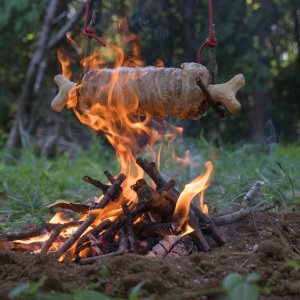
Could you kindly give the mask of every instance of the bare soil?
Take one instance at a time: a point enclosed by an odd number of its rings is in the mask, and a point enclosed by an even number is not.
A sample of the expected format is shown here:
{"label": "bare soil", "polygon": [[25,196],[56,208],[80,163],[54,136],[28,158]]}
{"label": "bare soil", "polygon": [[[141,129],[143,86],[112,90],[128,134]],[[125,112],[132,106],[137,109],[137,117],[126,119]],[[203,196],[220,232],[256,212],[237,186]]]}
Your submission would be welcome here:
{"label": "bare soil", "polygon": [[[126,297],[134,286],[142,281],[146,282],[141,289],[140,299],[216,299],[220,297],[220,288],[224,277],[229,273],[238,272],[245,274],[256,272],[260,274],[261,278],[259,285],[263,287],[268,286],[271,293],[264,292],[261,299],[300,299],[300,271],[288,265],[287,260],[294,259],[300,263],[300,213],[290,212],[281,214],[263,213],[256,213],[237,223],[226,228],[223,234],[228,238],[225,246],[215,249],[209,253],[197,253],[187,257],[156,259],[130,254],[112,258],[106,258],[92,265],[80,266],[70,262],[60,263],[50,256],[34,255],[23,252],[0,251],[0,299],[5,299],[9,291],[20,284],[26,282],[35,282],[42,276],[47,275],[47,280],[41,290],[47,291],[52,290],[65,292],[79,288],[83,288],[94,282],[95,289],[100,291],[110,296]],[[109,270],[105,277],[103,274],[103,266]]]}

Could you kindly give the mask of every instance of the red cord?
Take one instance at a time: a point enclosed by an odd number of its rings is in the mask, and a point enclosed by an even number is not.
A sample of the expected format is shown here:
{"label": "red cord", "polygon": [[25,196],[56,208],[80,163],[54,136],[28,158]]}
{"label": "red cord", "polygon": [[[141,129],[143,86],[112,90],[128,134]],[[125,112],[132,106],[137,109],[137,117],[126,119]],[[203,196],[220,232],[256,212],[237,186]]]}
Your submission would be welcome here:
{"label": "red cord", "polygon": [[84,35],[88,36],[89,38],[94,39],[100,44],[105,47],[106,45],[104,41],[99,37],[95,35],[95,29],[90,27],[89,26],[89,18],[90,4],[90,0],[87,0],[86,5],[86,12],[85,17],[84,32],[83,30]]}
{"label": "red cord", "polygon": [[209,0],[209,15],[210,21],[209,32],[209,36],[203,43],[200,47],[198,51],[198,61],[199,65],[201,61],[201,56],[204,48],[206,47],[204,46],[217,47],[217,41],[214,35],[214,31],[213,12],[213,5],[212,0]]}

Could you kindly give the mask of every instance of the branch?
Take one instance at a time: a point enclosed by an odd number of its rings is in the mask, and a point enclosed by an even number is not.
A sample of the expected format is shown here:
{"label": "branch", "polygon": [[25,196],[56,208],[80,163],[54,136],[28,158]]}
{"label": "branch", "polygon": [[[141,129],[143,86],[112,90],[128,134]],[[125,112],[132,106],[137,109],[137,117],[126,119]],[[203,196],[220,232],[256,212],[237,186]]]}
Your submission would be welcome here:
{"label": "branch", "polygon": [[79,21],[84,12],[86,4],[84,2],[81,7],[74,17],[69,20],[50,40],[48,44],[48,49],[52,49],[56,47],[64,38],[67,32],[71,30]]}

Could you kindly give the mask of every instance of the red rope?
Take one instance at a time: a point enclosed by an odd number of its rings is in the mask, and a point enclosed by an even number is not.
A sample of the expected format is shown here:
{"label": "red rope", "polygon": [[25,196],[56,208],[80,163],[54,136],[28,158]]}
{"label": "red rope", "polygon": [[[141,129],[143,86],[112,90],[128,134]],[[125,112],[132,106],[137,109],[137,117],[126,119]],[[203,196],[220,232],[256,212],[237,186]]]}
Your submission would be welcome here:
{"label": "red rope", "polygon": [[209,36],[203,43],[200,47],[198,51],[198,61],[199,65],[201,61],[201,56],[204,48],[207,46],[213,47],[217,47],[217,41],[215,37],[214,29],[213,14],[213,5],[212,0],[209,0],[209,17],[210,21],[209,30]]}
{"label": "red rope", "polygon": [[100,44],[105,47],[106,45],[104,41],[102,41],[102,39],[96,35],[95,34],[95,29],[90,27],[89,26],[89,20],[90,4],[90,0],[87,0],[86,3],[86,12],[85,17],[84,32],[83,30],[84,35],[88,36],[89,38],[94,39]]}

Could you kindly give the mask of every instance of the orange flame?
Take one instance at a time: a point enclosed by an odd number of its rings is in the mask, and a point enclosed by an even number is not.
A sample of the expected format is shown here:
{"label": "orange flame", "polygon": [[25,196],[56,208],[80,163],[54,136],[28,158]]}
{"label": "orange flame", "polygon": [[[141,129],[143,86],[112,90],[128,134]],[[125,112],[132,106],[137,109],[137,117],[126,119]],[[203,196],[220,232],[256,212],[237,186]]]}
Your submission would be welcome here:
{"label": "orange flame", "polygon": [[62,68],[62,73],[66,78],[70,79],[72,75],[72,73],[69,68],[70,64],[70,60],[67,56],[62,50],[58,50],[57,53],[57,57],[61,64]]}
{"label": "orange flame", "polygon": [[175,208],[174,215],[178,218],[180,222],[180,226],[182,227],[187,223],[188,219],[189,210],[190,204],[192,200],[197,194],[201,193],[205,192],[204,191],[208,186],[208,182],[213,169],[212,163],[209,160],[206,164],[207,169],[205,173],[199,176],[190,183],[186,185],[184,189],[181,193],[179,197]]}

